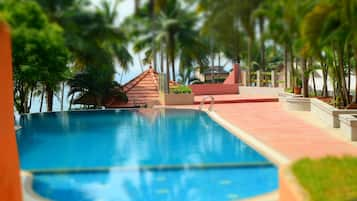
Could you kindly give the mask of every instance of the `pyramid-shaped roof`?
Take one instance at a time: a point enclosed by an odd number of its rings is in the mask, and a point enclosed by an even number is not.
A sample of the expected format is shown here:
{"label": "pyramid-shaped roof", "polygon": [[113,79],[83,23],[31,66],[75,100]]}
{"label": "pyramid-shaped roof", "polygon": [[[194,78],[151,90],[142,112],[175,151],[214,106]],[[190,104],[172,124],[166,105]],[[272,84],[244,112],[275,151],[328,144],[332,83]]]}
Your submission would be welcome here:
{"label": "pyramid-shaped roof", "polygon": [[137,76],[128,82],[123,86],[124,90],[128,98],[128,103],[125,104],[113,102],[107,105],[108,108],[129,107],[133,107],[149,105],[155,105],[159,104],[159,90],[158,77],[158,73],[156,72],[150,67],[150,68]]}

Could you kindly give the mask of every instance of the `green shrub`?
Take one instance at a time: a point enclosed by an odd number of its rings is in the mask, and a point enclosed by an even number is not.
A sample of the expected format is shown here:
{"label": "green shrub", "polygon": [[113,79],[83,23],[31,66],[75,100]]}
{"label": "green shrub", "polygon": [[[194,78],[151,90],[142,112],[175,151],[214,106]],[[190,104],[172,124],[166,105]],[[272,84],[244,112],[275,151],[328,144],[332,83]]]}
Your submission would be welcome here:
{"label": "green shrub", "polygon": [[293,93],[293,89],[291,88],[287,88],[286,87],[285,92],[289,93]]}
{"label": "green shrub", "polygon": [[176,94],[191,94],[192,92],[192,91],[188,86],[180,85],[178,86],[177,86],[170,88],[170,92]]}

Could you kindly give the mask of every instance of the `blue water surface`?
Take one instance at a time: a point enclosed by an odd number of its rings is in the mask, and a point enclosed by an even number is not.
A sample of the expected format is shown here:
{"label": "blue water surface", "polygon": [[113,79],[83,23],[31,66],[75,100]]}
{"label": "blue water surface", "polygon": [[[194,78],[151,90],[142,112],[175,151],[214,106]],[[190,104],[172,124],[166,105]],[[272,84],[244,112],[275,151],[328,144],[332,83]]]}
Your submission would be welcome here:
{"label": "blue water surface", "polygon": [[[17,140],[19,149],[21,168],[28,171],[33,171],[35,175],[33,187],[41,195],[56,201],[103,201],[178,200],[236,200],[272,191],[277,188],[277,169],[271,165],[244,167],[222,167],[226,164],[268,163],[269,161],[212,120],[206,113],[192,110],[185,110],[163,109],[159,110],[147,109],[138,110],[117,110],[36,114],[22,116],[20,123],[23,127],[17,134]],[[144,167],[165,167],[173,166],[178,168],[170,169],[137,169]],[[210,165],[212,168],[188,168],[193,165]],[[123,170],[114,169],[117,167],[127,169]]]}

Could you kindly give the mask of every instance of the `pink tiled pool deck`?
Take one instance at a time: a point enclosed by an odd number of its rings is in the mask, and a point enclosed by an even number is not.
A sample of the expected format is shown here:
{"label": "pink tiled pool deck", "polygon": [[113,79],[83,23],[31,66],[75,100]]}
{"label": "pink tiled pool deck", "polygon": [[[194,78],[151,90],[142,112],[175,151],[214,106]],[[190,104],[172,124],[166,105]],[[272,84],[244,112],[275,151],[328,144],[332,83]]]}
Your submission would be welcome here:
{"label": "pink tiled pool deck", "polygon": [[[306,157],[317,158],[327,156],[339,156],[348,155],[357,156],[357,146],[341,139],[340,140],[323,129],[308,123],[302,119],[297,117],[292,113],[285,110],[279,102],[252,102],[250,103],[240,103],[218,104],[214,104],[214,111],[221,117],[230,123],[252,136],[257,140],[281,154],[291,161]],[[193,108],[197,108],[197,106],[183,106],[186,107]]]}
{"label": "pink tiled pool deck", "polygon": [[291,160],[294,160],[305,157],[310,157],[314,158],[321,157],[328,155],[340,156],[343,155],[353,155],[357,156],[357,146],[347,143],[332,136],[322,129],[309,124],[283,109],[280,103],[274,102],[268,103],[218,104],[214,106],[215,111],[226,120],[248,133],[252,135],[258,140],[274,149]]}

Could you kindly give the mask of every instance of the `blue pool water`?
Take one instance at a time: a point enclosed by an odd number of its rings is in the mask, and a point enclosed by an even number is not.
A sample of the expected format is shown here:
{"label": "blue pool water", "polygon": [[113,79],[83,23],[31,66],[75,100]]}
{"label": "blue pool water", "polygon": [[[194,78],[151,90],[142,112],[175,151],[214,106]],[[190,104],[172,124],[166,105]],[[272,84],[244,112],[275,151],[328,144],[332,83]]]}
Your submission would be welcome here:
{"label": "blue pool water", "polygon": [[189,200],[198,201],[237,200],[270,192],[277,189],[277,170],[269,161],[209,118],[206,113],[190,110],[151,110],[121,110],[35,114],[23,116],[20,122],[23,128],[17,133],[17,140],[19,149],[21,168],[28,171],[32,171],[35,175],[33,186],[34,190],[43,196],[56,201],[130,201],[152,200],[157,201],[179,201]]}

